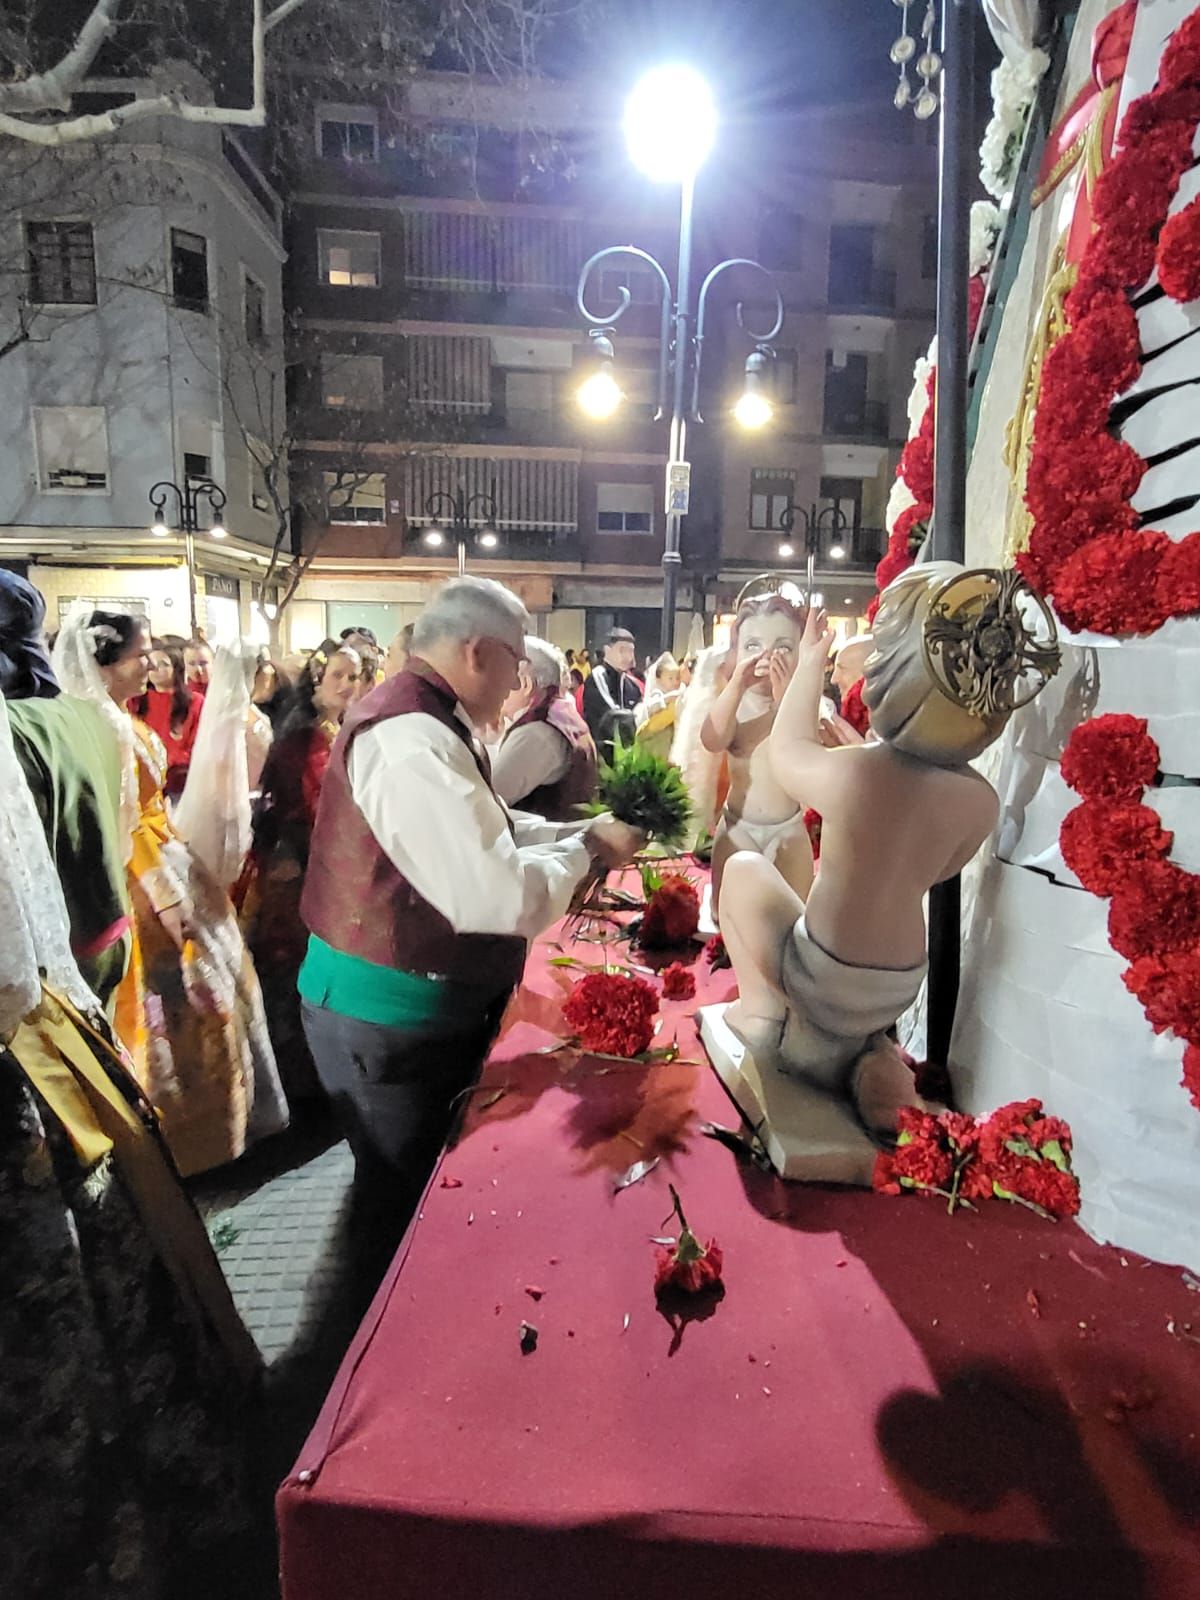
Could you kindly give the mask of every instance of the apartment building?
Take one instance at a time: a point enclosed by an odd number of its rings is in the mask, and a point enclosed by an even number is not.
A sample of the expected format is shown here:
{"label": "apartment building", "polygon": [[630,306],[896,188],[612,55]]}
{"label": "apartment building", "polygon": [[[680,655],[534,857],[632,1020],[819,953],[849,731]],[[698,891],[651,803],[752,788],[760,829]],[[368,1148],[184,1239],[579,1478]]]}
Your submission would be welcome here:
{"label": "apartment building", "polygon": [[[347,87],[313,84],[311,146],[291,197],[287,289],[297,337],[293,477],[328,514],[307,532],[318,552],[291,612],[294,639],[364,621],[386,635],[414,614],[433,582],[454,569],[461,542],[469,570],[501,577],[522,595],[543,632],[565,646],[592,643],[615,621],[632,628],[646,651],[658,640],[667,423],[656,419],[661,291],[653,271],[631,261],[606,262],[591,280],[587,303],[599,315],[616,309],[623,288],[632,300],[614,335],[624,404],[609,422],[589,421],[574,400],[592,357],[574,298],[581,265],[605,245],[637,244],[676,272],[677,196],[644,183],[626,163],[612,105],[590,84],[541,85],[529,93],[431,72],[407,88],[401,113]],[[695,490],[685,529],[680,644],[694,612],[720,613],[751,574],[803,563],[803,518],[834,506],[843,560],[831,558],[833,512],[822,518],[821,580],[831,607],[850,617],[864,609],[881,546],[884,504],[903,437],[913,360],[930,338],[935,297],[934,152],[919,126],[884,106],[738,126],[699,181],[694,282],[723,257],[754,256],[774,273],[787,309],[771,377],[777,409],[768,428],[745,435],[730,417],[754,331],[771,310],[762,279],[744,270],[726,274],[712,296],[704,355],[703,424],[689,431]],[[471,513],[456,532],[451,500]]]}
{"label": "apartment building", "polygon": [[[136,123],[101,146],[79,145],[45,153],[9,142],[0,169],[10,201],[0,249],[0,499],[0,561],[28,573],[47,596],[52,629],[75,598],[110,599],[146,611],[156,632],[189,633],[194,599],[196,622],[215,640],[264,629],[257,601],[278,521],[263,482],[263,462],[283,448],[285,424],[282,319],[282,203],[235,135],[216,127],[158,119]],[[201,496],[191,568],[177,501],[164,500],[165,536],[154,536],[150,489],[164,480],[183,486],[212,481],[226,498],[219,513]]]}

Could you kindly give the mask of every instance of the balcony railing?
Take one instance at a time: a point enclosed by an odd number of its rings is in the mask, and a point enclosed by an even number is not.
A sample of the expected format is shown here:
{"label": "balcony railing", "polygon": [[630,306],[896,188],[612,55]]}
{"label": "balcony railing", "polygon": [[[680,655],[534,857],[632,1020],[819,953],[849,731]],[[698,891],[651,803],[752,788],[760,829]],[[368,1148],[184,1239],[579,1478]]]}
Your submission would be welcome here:
{"label": "balcony railing", "polygon": [[[582,558],[578,529],[505,528],[502,520],[495,545],[480,543],[482,530],[473,529],[466,537],[467,559],[472,568],[488,562],[541,562],[551,566],[578,565]],[[452,529],[445,531],[442,545],[432,547],[425,542],[427,528],[419,525],[408,525],[403,536],[404,556],[452,560],[456,554],[456,539]]]}
{"label": "balcony railing", "polygon": [[826,434],[851,438],[884,441],[888,438],[888,411],[885,403],[876,401],[846,401],[827,395],[823,419],[823,429]]}
{"label": "balcony railing", "polygon": [[896,304],[897,284],[895,272],[887,269],[840,271],[831,266],[828,289],[829,307],[843,310],[856,309],[894,309]]}

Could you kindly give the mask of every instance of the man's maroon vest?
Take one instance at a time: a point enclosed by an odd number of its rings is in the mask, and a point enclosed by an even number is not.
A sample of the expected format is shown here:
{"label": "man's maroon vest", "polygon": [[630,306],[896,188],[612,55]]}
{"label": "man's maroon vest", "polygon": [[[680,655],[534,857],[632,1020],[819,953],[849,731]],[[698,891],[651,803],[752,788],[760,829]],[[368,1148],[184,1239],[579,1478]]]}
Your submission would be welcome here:
{"label": "man's maroon vest", "polygon": [[590,734],[582,727],[579,738],[573,740],[550,720],[551,700],[546,700],[540,705],[532,707],[512,724],[511,732],[522,726],[538,722],[547,724],[569,749],[570,763],[565,775],[554,783],[542,785],[515,803],[515,809],[527,811],[553,821],[578,821],[581,814],[579,808],[594,798],[596,789],[597,767],[596,749]]}
{"label": "man's maroon vest", "polygon": [[[382,683],[349,711],[332,750],[313,833],[300,913],[310,931],[334,949],[389,968],[458,981],[497,995],[520,982],[527,949],[522,937],[457,933],[445,917],[417,892],[384,852],[352,795],[348,766],[351,743],[364,730],[399,714],[424,713],[452,730],[470,748],[485,779],[491,783],[463,722],[455,715],[456,697],[444,680],[423,664]],[[395,782],[404,783],[403,769],[396,770]]]}

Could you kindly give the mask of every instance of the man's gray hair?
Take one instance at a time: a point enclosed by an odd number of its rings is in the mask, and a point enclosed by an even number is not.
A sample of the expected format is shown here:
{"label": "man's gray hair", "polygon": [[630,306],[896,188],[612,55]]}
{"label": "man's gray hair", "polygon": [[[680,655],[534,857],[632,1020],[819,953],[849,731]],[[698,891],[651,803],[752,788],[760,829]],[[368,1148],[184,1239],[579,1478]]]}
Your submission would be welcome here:
{"label": "man's gray hair", "polygon": [[508,589],[492,579],[466,576],[450,580],[440,589],[417,618],[413,626],[412,647],[415,654],[442,640],[463,642],[477,638],[497,638],[509,643],[515,635],[524,636],[530,625],[530,618],[522,602]]}
{"label": "man's gray hair", "polygon": [[540,689],[551,688],[561,689],[568,672],[565,658],[560,650],[545,640],[530,635],[525,637],[525,649],[530,675],[535,686]]}

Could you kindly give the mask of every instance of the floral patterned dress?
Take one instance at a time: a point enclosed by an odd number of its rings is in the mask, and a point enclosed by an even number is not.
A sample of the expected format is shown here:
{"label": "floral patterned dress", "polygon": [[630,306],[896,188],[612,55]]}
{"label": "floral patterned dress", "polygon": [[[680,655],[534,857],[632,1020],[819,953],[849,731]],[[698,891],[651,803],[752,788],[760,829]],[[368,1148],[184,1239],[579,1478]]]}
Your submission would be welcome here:
{"label": "floral patterned dress", "polygon": [[177,1600],[208,1564],[222,1562],[248,1518],[243,1431],[247,1392],[258,1376],[258,1357],[234,1310],[206,1235],[163,1146],[152,1112],[103,1029],[46,992],[41,1006],[0,1050],[0,1469],[6,1507],[0,1522],[0,1594],[30,1600]]}
{"label": "floral patterned dress", "polygon": [[[287,1108],[268,1033],[259,984],[232,906],[224,890],[174,831],[162,796],[167,757],[158,737],[135,721],[140,815],[128,870],[134,934],[131,967],[117,995],[115,1028],[131,1052],[139,1083],[158,1112],[168,1144],[182,1174],[195,1174],[239,1157],[249,1142],[280,1130],[287,1123]],[[185,912],[190,933],[181,950],[160,913]]]}

